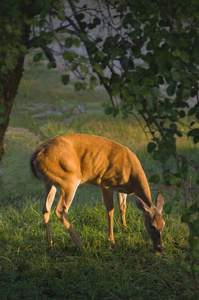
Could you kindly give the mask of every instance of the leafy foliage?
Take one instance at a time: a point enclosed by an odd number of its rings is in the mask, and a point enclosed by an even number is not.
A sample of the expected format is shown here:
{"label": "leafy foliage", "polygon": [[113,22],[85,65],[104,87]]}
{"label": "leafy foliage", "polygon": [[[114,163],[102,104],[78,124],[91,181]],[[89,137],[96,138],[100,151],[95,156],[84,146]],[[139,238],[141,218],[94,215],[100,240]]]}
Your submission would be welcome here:
{"label": "leafy foliage", "polygon": [[[81,80],[75,84],[76,90],[88,88],[90,82],[91,89],[98,83],[93,73],[97,75],[100,83],[104,86],[112,100],[104,105],[106,114],[115,116],[121,112],[124,118],[137,111],[139,117],[145,121],[145,131],[150,141],[147,149],[154,159],[161,161],[164,166],[170,156],[174,156],[178,172],[169,170],[170,177],[175,178],[185,163],[193,166],[193,163],[179,155],[176,146],[176,140],[185,134],[193,139],[193,143],[197,143],[199,139],[199,133],[197,126],[199,115],[198,88],[198,57],[197,48],[199,44],[199,4],[192,0],[190,6],[186,2],[177,1],[171,4],[166,0],[157,1],[147,0],[139,2],[123,1],[106,1],[104,5],[98,2],[90,8],[86,3],[82,8],[80,3],[68,0],[67,4],[71,9],[65,9],[60,2],[49,14],[48,19],[43,17],[42,22],[36,24],[35,34],[32,42],[34,46],[40,47],[49,45],[53,37],[57,39],[61,33],[64,37],[63,44],[59,39],[59,50],[67,66]],[[191,116],[194,120],[187,125],[183,133],[179,128],[179,124],[183,123],[186,116]],[[51,29],[55,19],[60,20],[56,29],[53,33]],[[69,84],[69,77],[66,73],[62,78],[64,84]],[[40,59],[40,53],[34,55],[34,59]],[[189,97],[195,97],[193,102],[189,101]],[[198,170],[196,164],[194,169]]]}

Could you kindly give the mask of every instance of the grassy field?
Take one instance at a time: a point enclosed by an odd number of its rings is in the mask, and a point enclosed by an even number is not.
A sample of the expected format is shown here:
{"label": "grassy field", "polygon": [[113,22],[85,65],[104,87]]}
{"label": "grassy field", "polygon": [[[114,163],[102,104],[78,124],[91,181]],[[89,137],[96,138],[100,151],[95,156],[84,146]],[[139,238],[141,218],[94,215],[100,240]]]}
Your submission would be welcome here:
{"label": "grassy field", "polygon": [[[69,216],[73,226],[80,235],[84,245],[83,249],[76,249],[71,239],[63,226],[52,212],[51,219],[51,228],[54,245],[53,252],[46,243],[43,220],[41,212],[44,196],[44,189],[41,183],[34,178],[30,172],[29,165],[30,155],[40,142],[53,135],[77,132],[97,134],[117,141],[127,146],[138,155],[148,178],[156,173],[161,173],[160,165],[152,160],[146,151],[147,140],[136,119],[131,118],[123,121],[121,117],[114,118],[103,115],[102,102],[108,98],[106,94],[101,88],[94,92],[83,91],[74,93],[72,85],[64,87],[60,81],[61,71],[47,70],[40,66],[31,69],[27,68],[20,86],[19,92],[13,108],[10,124],[5,141],[5,153],[2,164],[3,176],[1,184],[0,207],[0,296],[1,300],[22,299],[106,299],[110,300],[147,299],[194,299],[192,282],[187,259],[188,251],[188,228],[181,222],[177,207],[183,199],[183,191],[173,188],[168,190],[164,184],[150,185],[153,198],[160,192],[164,195],[166,201],[173,200],[175,205],[171,214],[163,213],[166,224],[163,234],[165,248],[164,255],[154,254],[144,226],[143,217],[134,204],[134,196],[130,196],[127,205],[127,228],[121,231],[118,210],[115,210],[114,225],[116,245],[111,245],[107,240],[107,221],[105,209],[99,189],[89,186],[80,186],[69,212]],[[197,159],[198,148],[185,139],[178,143],[182,153],[192,158]],[[195,183],[197,178],[195,173],[190,173],[189,181],[193,189],[193,196],[198,197],[198,189]],[[172,160],[167,163],[172,168]]]}

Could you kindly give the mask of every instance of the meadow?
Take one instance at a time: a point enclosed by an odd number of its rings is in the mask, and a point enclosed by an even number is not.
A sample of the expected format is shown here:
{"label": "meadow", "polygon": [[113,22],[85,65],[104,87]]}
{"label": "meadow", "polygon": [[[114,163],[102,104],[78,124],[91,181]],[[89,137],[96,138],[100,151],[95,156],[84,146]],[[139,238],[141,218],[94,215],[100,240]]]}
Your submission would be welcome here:
{"label": "meadow", "polygon": [[[72,84],[64,87],[61,82],[62,70],[48,70],[40,65],[31,68],[27,67],[13,108],[9,126],[5,139],[5,152],[2,163],[0,205],[0,299],[5,300],[24,299],[28,300],[43,299],[97,299],[101,300],[160,299],[194,299],[193,284],[190,274],[188,255],[189,246],[187,240],[189,228],[182,222],[178,207],[183,200],[183,191],[175,187],[168,188],[163,182],[156,184],[150,182],[151,191],[153,199],[161,192],[166,201],[173,201],[173,209],[170,214],[166,209],[163,213],[166,224],[163,235],[165,249],[163,255],[153,252],[152,245],[146,232],[142,214],[136,207],[133,195],[128,197],[127,206],[127,228],[121,229],[119,219],[119,213],[116,206],[114,219],[115,245],[111,245],[107,239],[107,217],[100,190],[91,186],[80,186],[69,212],[69,217],[75,229],[81,237],[84,245],[82,249],[75,248],[72,240],[63,226],[52,212],[50,223],[53,241],[53,250],[46,242],[44,223],[41,211],[44,198],[44,189],[42,183],[36,180],[30,172],[29,161],[31,154],[40,142],[55,135],[79,132],[100,135],[117,141],[130,148],[139,158],[148,178],[157,173],[161,174],[161,166],[157,161],[153,161],[146,150],[147,142],[146,137],[136,119],[132,117],[124,120],[121,116],[114,118],[104,114],[102,103],[108,98],[104,90],[100,88],[94,91],[87,91],[75,92]],[[198,147],[189,140],[183,140],[179,144],[182,153],[196,160],[198,153]],[[189,179],[193,197],[198,197],[197,176],[191,171]],[[167,162],[172,168],[173,160]]]}

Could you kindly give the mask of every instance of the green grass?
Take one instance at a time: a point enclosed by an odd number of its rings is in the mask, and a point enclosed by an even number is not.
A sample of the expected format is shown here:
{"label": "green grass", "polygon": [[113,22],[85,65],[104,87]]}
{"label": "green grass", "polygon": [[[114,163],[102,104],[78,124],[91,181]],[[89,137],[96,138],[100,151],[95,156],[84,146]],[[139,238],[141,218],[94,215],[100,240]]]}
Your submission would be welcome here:
{"label": "green grass", "polygon": [[[164,256],[153,253],[151,245],[144,229],[142,217],[131,201],[128,205],[127,215],[128,227],[122,232],[120,228],[118,210],[115,215],[115,232],[116,244],[112,247],[107,240],[107,229],[105,208],[101,201],[100,194],[93,188],[92,195],[86,186],[77,193],[77,198],[70,210],[70,218],[74,227],[80,235],[84,244],[84,248],[79,250],[75,248],[70,238],[62,225],[53,214],[51,218],[51,226],[54,243],[54,250],[58,253],[53,255],[46,244],[44,228],[40,213],[41,202],[34,198],[26,198],[10,203],[4,203],[4,208],[1,209],[1,228],[3,237],[1,239],[1,270],[3,274],[1,283],[3,299],[109,299],[192,299],[192,286],[184,262],[187,249],[187,243],[185,238],[187,231],[176,216],[166,216],[167,225],[164,236],[166,250]],[[86,194],[90,195],[87,204],[84,203]]]}
{"label": "green grass", "polygon": [[[173,212],[168,216],[164,211],[164,217],[166,224],[163,234],[165,248],[164,255],[154,254],[144,226],[143,216],[134,204],[134,196],[130,196],[127,205],[127,227],[124,231],[120,228],[119,213],[116,205],[114,220],[114,228],[116,244],[112,246],[107,239],[107,217],[100,190],[90,186],[80,186],[69,212],[70,221],[82,240],[84,245],[83,249],[76,249],[73,242],[64,227],[52,212],[50,224],[54,247],[54,252],[49,247],[46,242],[44,225],[41,211],[44,198],[44,189],[42,183],[34,179],[29,169],[30,155],[40,142],[53,135],[77,132],[97,134],[113,139],[127,146],[137,154],[143,166],[148,178],[155,173],[161,173],[160,165],[152,161],[146,150],[147,143],[146,138],[136,120],[132,118],[123,121],[121,117],[115,119],[104,115],[101,104],[107,97],[106,93],[100,88],[95,93],[86,91],[74,93],[72,86],[63,86],[60,82],[61,72],[45,70],[42,66],[26,70],[13,109],[10,121],[11,128],[8,132],[5,139],[5,154],[2,162],[3,178],[1,183],[0,210],[0,298],[4,300],[34,299],[108,299],[118,300],[139,299],[194,299],[192,282],[190,276],[187,259],[188,251],[188,228],[181,223],[177,205],[183,201],[183,193],[179,190],[167,190],[164,185],[151,185],[153,199],[160,192],[164,193],[165,199],[173,200],[175,205]],[[180,150],[193,159],[197,159],[198,147],[185,140],[179,143]],[[198,197],[197,187],[195,183],[195,174],[190,172],[191,181],[194,186],[194,197]],[[57,194],[53,210],[58,198]],[[172,166],[172,160],[167,163]]]}

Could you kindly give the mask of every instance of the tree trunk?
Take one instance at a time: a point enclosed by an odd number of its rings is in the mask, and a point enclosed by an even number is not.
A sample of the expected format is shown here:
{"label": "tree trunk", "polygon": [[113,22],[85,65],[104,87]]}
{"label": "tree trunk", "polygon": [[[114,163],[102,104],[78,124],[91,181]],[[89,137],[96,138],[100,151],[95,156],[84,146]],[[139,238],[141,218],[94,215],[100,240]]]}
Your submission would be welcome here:
{"label": "tree trunk", "polygon": [[1,96],[0,97],[0,103],[1,107],[5,107],[1,115],[0,130],[0,161],[2,160],[2,156],[4,151],[3,148],[3,144],[6,130],[8,126],[12,107],[13,105],[14,99],[16,95],[21,78],[23,74],[23,66],[25,54],[24,54],[19,57],[18,63],[14,69],[10,71],[9,72],[6,76],[5,80],[3,82],[3,91]]}
{"label": "tree trunk", "polygon": [[[3,149],[4,139],[5,135],[9,122],[11,111],[15,97],[17,93],[20,81],[22,77],[23,73],[23,69],[24,61],[26,53],[21,51],[18,55],[16,64],[14,65],[12,69],[8,70],[6,74],[0,73],[1,90],[0,91],[0,162],[1,162],[4,150]],[[30,26],[22,22],[21,25],[21,34],[18,41],[18,44],[14,45],[17,49],[19,45],[23,45],[27,46],[28,44],[30,32]],[[7,40],[12,39],[7,32],[1,41],[5,49]],[[7,54],[4,49],[2,52],[3,58],[9,60],[9,49]]]}

